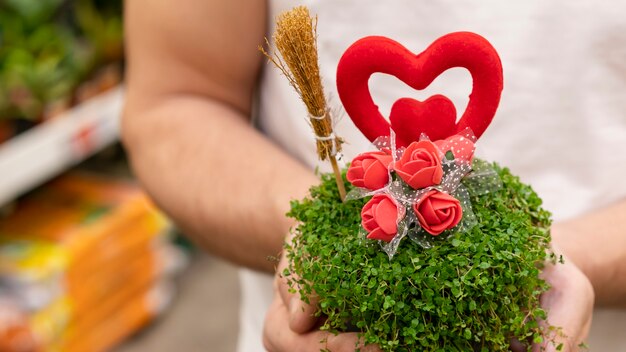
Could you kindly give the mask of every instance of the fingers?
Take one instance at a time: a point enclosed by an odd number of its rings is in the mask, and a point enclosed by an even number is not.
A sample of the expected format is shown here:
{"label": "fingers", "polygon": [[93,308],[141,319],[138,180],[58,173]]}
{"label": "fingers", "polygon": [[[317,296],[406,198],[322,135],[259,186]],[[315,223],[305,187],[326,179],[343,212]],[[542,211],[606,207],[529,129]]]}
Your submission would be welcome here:
{"label": "fingers", "polygon": [[515,338],[511,340],[511,351],[514,352],[523,352],[527,351],[527,345],[525,345],[517,339],[516,340]]}
{"label": "fingers", "polygon": [[301,334],[296,333],[289,328],[289,313],[286,306],[283,305],[281,297],[276,296],[267,314],[264,326],[264,346],[270,352],[296,351],[309,352],[318,352],[324,349],[334,352],[350,352],[354,351],[358,348],[365,352],[376,352],[381,350],[375,346],[369,346],[365,347],[357,344],[359,342],[357,333],[346,333],[337,335],[327,332],[317,330],[312,332]]}
{"label": "fingers", "polygon": [[[542,275],[545,280],[551,285],[551,289],[541,296],[541,304],[548,314],[547,324],[561,329],[554,332],[551,336],[547,336],[542,346],[547,352],[556,351],[559,345],[563,344],[562,351],[578,351],[578,345],[587,338],[590,329],[594,300],[594,294],[592,286],[584,274],[571,262],[566,259],[564,264],[550,265],[546,267]],[[541,346],[535,346],[534,350],[539,351]]]}
{"label": "fingers", "polygon": [[[275,287],[279,294],[285,307],[287,308],[289,317],[289,327],[293,332],[300,333],[304,333],[310,331],[316,324],[318,320],[315,316],[318,308],[318,300],[317,295],[313,294],[308,297],[309,303],[304,302],[298,292],[293,293],[289,292],[290,288],[286,278],[283,274],[283,270],[287,267],[287,259],[283,256],[278,266],[275,282]],[[297,286],[295,291],[298,291]]]}
{"label": "fingers", "polygon": [[274,285],[275,291],[274,300],[266,316],[263,335],[265,348],[271,352],[278,351],[303,351],[301,352],[327,350],[334,352],[354,351],[358,348],[364,352],[375,352],[381,350],[376,346],[364,346],[359,344],[358,333],[346,333],[337,335],[319,330],[312,331],[319,319],[315,315],[318,309],[318,296],[314,293],[307,297],[309,303],[305,303],[300,296],[298,287],[294,287],[296,292],[291,293],[288,281],[298,279],[294,277],[287,278],[283,274],[284,270],[288,265],[287,257],[283,254],[277,268]]}
{"label": "fingers", "polygon": [[315,316],[318,306],[317,297],[313,295],[309,297],[309,304],[303,302],[298,294],[295,294],[289,303],[289,326],[291,330],[297,333],[304,333],[311,330],[316,324],[319,319]]}

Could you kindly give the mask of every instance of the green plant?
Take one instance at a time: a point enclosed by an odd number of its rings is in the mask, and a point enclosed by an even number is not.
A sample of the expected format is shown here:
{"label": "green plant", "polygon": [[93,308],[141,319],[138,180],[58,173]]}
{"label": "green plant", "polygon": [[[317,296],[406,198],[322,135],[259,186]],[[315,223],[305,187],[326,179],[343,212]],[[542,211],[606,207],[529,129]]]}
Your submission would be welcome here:
{"label": "green plant", "polygon": [[19,118],[37,121],[42,118],[47,108],[59,102],[71,102],[73,94],[81,82],[89,79],[100,67],[123,59],[121,1],[77,0],[71,3],[61,0],[7,0],[0,3],[0,119],[10,119]]}
{"label": "green plant", "polygon": [[7,42],[2,62],[2,70],[0,74],[1,84],[7,91],[12,105],[7,107],[10,114],[31,119],[35,119],[39,117],[46,104],[68,96],[72,89],[83,75],[86,67],[81,60],[80,46],[76,43],[67,29],[55,24],[43,24],[22,37]]}
{"label": "green plant", "polygon": [[485,195],[472,197],[472,206],[479,223],[467,232],[432,238],[432,248],[425,249],[405,237],[393,259],[389,259],[376,242],[365,239],[360,227],[360,211],[367,199],[341,203],[332,174],[322,175],[322,183],[310,189],[310,197],[292,203],[289,215],[298,221],[293,244],[286,247],[290,265],[284,272],[294,292],[298,290],[305,299],[314,291],[320,298],[320,313],[327,317],[321,328],[332,332],[360,331],[365,342],[378,344],[384,351],[508,351],[510,338],[540,341],[544,332],[538,321],[547,317],[540,305],[538,297],[550,287],[538,276],[545,260],[556,260],[549,250],[550,214],[541,208],[541,200],[530,187],[522,183],[506,169],[493,164],[503,183],[501,190]]}
{"label": "green plant", "polygon": [[74,5],[75,20],[79,30],[84,37],[90,44],[94,53],[92,60],[92,66],[96,67],[103,64],[118,61],[123,59],[123,22],[120,14],[122,13],[122,5],[120,1],[75,0]]}

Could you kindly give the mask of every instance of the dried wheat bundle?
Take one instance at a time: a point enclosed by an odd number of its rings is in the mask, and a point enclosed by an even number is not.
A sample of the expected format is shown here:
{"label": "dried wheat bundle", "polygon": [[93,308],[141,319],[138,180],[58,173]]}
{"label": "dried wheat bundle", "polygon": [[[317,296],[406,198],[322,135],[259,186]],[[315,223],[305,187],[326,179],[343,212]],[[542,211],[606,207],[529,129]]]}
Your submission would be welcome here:
{"label": "dried wheat bundle", "polygon": [[[263,53],[276,67],[280,69],[306,105],[309,114],[308,118],[316,136],[318,157],[322,160],[328,159],[332,165],[341,199],[345,199],[345,188],[337,162],[336,156],[341,150],[342,139],[334,134],[332,117],[327,104],[319,71],[317,44],[317,18],[312,17],[306,7],[301,6],[278,15],[276,30],[272,36],[278,53],[270,53],[262,47],[259,48]],[[270,42],[266,40],[268,47]]]}

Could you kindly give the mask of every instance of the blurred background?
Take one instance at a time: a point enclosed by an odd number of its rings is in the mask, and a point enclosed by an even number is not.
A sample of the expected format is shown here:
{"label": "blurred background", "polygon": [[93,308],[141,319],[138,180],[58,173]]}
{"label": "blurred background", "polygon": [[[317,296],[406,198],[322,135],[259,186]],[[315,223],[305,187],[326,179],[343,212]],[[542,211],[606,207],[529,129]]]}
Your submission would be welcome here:
{"label": "blurred background", "polygon": [[235,268],[201,253],[183,239],[169,221],[159,213],[138,187],[129,170],[123,150],[119,144],[119,120],[123,102],[124,61],[122,7],[121,0],[0,0],[0,352],[63,351],[233,351],[236,339],[238,290]]}

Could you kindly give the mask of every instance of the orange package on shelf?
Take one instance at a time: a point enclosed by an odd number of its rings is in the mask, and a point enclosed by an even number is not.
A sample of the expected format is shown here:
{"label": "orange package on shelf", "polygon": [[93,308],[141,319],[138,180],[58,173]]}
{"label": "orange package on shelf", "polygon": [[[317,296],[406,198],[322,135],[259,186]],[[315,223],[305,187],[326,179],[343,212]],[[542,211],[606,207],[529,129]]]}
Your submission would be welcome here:
{"label": "orange package on shelf", "polygon": [[134,326],[133,322],[125,322],[118,318],[119,325],[116,332],[110,336],[104,331],[100,330],[99,326],[115,316],[129,304],[136,305],[131,309],[137,313],[133,315],[133,319],[138,315],[145,317],[151,317],[157,314],[154,308],[146,305],[144,301],[136,302],[138,297],[144,297],[155,284],[155,275],[151,275],[141,260],[136,260],[128,269],[127,283],[120,286],[118,290],[113,290],[110,295],[97,305],[92,307],[87,311],[76,312],[75,320],[70,325],[63,344],[63,351],[70,352],[88,352],[102,350],[93,345],[87,343],[88,349],[70,347],[84,345],[86,341],[86,336],[95,335],[102,341],[108,341],[115,340],[116,336],[122,335],[126,336],[131,334],[136,330],[129,330]]}
{"label": "orange package on shelf", "polygon": [[131,223],[160,234],[167,226],[167,222],[138,187],[130,182],[114,181],[93,175],[74,173],[70,173],[56,179],[22,199],[18,204],[14,213],[0,222],[0,237],[9,240],[26,240],[45,241],[63,246],[69,253],[73,253],[75,257],[80,258],[80,253],[86,253],[83,249],[97,242],[123,235],[113,231],[118,227]]}
{"label": "orange package on shelf", "polygon": [[[18,204],[13,214],[0,220],[0,289],[15,298],[22,310],[28,315],[34,332],[46,351],[53,350],[53,345],[63,346],[62,341],[72,341],[71,336],[80,336],[89,333],[111,343],[118,339],[105,337],[98,327],[108,320],[127,302],[138,301],[164,274],[163,261],[160,257],[168,244],[164,236],[170,225],[135,184],[127,182],[113,181],[92,175],[68,174],[57,179],[26,196]],[[140,324],[128,324],[114,336],[130,335]],[[157,314],[147,309],[139,309],[144,320]],[[59,302],[63,303],[63,314],[57,314],[59,310]]]}
{"label": "orange package on shelf", "polygon": [[118,226],[111,230],[124,235],[111,236],[105,240],[98,242],[94,242],[90,247],[82,247],[80,251],[71,256],[71,261],[65,276],[68,282],[80,282],[82,278],[92,276],[96,272],[116,261],[121,260],[126,260],[129,255],[140,247],[144,248],[149,246],[156,247],[156,243],[162,239],[161,234],[145,227],[137,225],[140,219],[136,221],[128,223],[123,226]]}
{"label": "orange package on shelf", "polygon": [[123,232],[129,236],[117,236],[121,240],[114,244],[110,242],[107,246],[116,247],[115,255],[102,255],[96,248],[94,251],[95,255],[88,260],[75,261],[68,269],[65,281],[67,295],[71,297],[76,309],[79,310],[81,306],[87,305],[99,301],[102,296],[107,294],[110,289],[121,282],[123,285],[122,277],[126,276],[129,264],[134,262],[138,258],[144,258],[144,270],[150,273],[161,273],[161,265],[156,255],[165,245],[162,237],[147,233],[135,232],[130,228]]}
{"label": "orange package on shelf", "polygon": [[117,261],[107,268],[107,272],[103,272],[88,278],[83,281],[82,291],[73,292],[71,295],[73,309],[76,316],[80,322],[86,317],[94,319],[98,318],[95,312],[106,306],[107,302],[121,293],[135,289],[138,285],[156,280],[163,272],[156,253],[147,250],[147,247],[145,251],[133,252],[133,258],[127,258],[127,261]]}
{"label": "orange package on shelf", "polygon": [[158,315],[171,299],[172,293],[171,285],[164,283],[159,283],[138,294],[134,299],[132,298],[126,301],[113,312],[103,321],[89,330],[81,333],[74,334],[57,350],[65,352],[99,352],[108,350],[144,326],[157,315]]}

